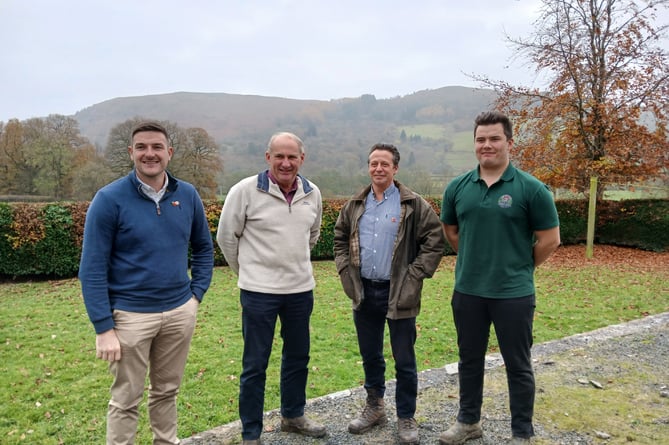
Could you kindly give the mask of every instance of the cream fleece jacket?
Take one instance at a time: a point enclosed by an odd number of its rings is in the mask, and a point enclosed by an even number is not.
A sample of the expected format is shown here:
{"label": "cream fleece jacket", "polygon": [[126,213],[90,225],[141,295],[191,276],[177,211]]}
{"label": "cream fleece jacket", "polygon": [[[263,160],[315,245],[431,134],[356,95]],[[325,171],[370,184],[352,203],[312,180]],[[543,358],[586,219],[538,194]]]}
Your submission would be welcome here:
{"label": "cream fleece jacket", "polygon": [[298,188],[290,205],[287,201],[278,186],[269,180],[265,171],[260,174],[243,179],[231,188],[225,199],[218,226],[216,239],[230,268],[237,274],[239,288],[250,291],[275,294],[297,293],[312,290],[315,286],[311,261],[311,250],[319,238],[322,213],[322,198],[317,186],[298,175]]}

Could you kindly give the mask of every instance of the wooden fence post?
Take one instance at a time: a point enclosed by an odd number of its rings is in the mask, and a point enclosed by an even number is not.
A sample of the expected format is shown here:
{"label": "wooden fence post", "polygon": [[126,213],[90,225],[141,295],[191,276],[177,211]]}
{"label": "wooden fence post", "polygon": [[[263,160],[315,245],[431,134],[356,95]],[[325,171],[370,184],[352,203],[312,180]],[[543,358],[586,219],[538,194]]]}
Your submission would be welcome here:
{"label": "wooden fence post", "polygon": [[589,203],[588,210],[587,231],[586,244],[586,258],[591,259],[593,256],[594,234],[595,230],[596,210],[597,186],[597,177],[591,177],[590,180]]}

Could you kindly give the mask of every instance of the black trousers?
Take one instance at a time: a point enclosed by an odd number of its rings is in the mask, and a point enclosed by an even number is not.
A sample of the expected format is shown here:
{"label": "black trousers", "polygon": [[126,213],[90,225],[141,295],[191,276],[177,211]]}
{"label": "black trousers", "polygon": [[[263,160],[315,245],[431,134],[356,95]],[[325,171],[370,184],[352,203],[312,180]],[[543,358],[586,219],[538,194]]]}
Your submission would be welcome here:
{"label": "black trousers", "polygon": [[459,371],[460,405],[457,421],[472,425],[480,420],[483,395],[485,357],[487,349],[491,324],[493,324],[506,369],[510,406],[512,435],[519,437],[530,437],[534,435],[532,424],[535,394],[535,383],[531,357],[533,319],[535,307],[535,295],[506,299],[483,298],[464,294],[454,291],[452,301],[452,307],[457,336],[459,352]]}

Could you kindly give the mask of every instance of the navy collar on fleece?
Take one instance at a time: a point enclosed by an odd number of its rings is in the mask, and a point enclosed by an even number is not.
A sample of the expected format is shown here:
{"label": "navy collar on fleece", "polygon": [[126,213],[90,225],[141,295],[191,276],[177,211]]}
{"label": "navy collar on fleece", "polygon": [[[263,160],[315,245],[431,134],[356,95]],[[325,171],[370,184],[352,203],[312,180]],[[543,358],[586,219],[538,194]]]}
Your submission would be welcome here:
{"label": "navy collar on fleece", "polygon": [[[270,182],[268,175],[268,170],[259,173],[257,179],[257,188],[266,192],[269,190]],[[301,179],[303,187],[305,194],[309,193],[313,189],[308,180],[299,174],[296,176]]]}

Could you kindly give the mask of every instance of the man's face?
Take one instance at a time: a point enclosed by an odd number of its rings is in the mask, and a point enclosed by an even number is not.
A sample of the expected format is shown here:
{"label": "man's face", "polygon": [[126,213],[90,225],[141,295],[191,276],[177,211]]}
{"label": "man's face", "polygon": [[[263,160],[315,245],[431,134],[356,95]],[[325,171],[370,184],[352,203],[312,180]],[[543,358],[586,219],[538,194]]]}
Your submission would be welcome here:
{"label": "man's face", "polygon": [[165,171],[173,153],[173,148],[169,146],[166,138],[163,133],[156,131],[143,131],[135,134],[132,141],[132,146],[128,147],[129,156],[133,161],[139,179],[155,188],[162,187]]}
{"label": "man's face", "polygon": [[398,166],[394,165],[393,160],[393,156],[391,152],[386,150],[375,150],[369,155],[368,170],[375,191],[379,192],[383,192],[390,186],[393,181],[394,177],[398,170]]}
{"label": "man's face", "polygon": [[288,136],[280,136],[273,141],[269,152],[266,152],[266,160],[269,166],[270,171],[277,182],[282,189],[288,190],[293,184],[305,157],[305,153],[300,153],[298,143]]}
{"label": "man's face", "polygon": [[481,125],[477,127],[475,135],[475,153],[480,165],[483,169],[494,169],[506,167],[509,162],[509,157],[510,151],[513,145],[513,141],[506,138],[503,129],[503,125],[500,123],[490,125]]}

